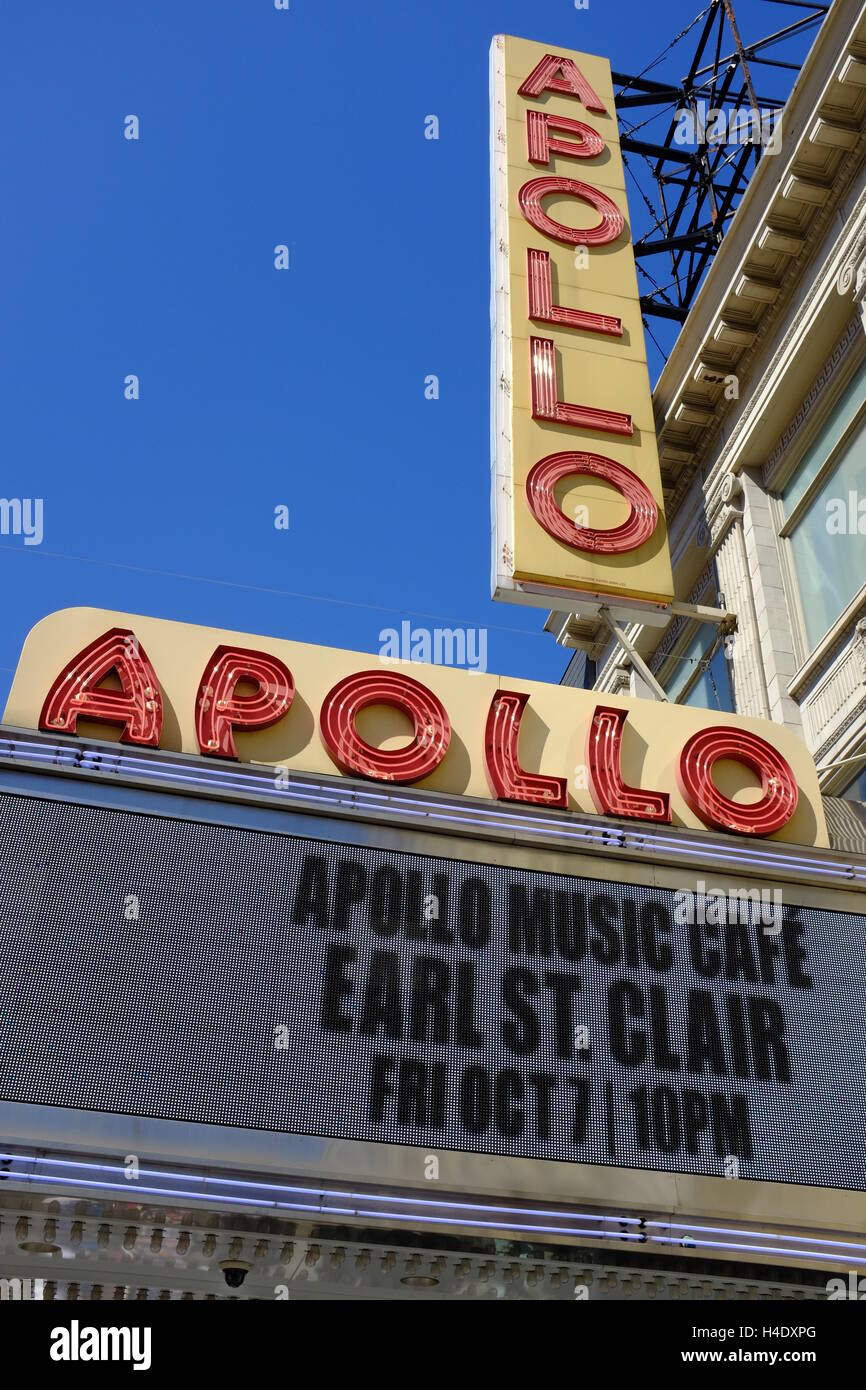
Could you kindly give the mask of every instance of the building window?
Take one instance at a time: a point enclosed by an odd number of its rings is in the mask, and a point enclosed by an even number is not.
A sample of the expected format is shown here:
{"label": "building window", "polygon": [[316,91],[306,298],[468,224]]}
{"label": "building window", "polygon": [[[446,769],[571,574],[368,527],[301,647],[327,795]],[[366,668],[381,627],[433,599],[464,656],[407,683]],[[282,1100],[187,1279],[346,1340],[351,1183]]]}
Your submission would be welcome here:
{"label": "building window", "polygon": [[724,645],[714,628],[701,624],[690,640],[676,654],[671,675],[663,684],[670,702],[732,713],[734,709],[729,678],[729,664],[726,658]]}
{"label": "building window", "polygon": [[866,766],[845,789],[842,793],[843,798],[848,800],[860,802],[866,802]]}
{"label": "building window", "polygon": [[782,493],[781,500],[784,521],[780,532],[787,542],[789,560],[799,598],[799,607],[808,650],[812,652],[865,583],[864,554],[866,535],[866,361],[847,385]]}

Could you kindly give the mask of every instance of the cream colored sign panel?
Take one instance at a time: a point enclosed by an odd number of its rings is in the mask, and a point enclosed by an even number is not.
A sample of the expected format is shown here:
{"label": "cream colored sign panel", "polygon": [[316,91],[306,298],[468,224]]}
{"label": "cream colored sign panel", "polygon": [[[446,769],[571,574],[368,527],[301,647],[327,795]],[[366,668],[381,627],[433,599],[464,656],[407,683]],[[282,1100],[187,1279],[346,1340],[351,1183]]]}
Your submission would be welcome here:
{"label": "cream colored sign panel", "polygon": [[[509,36],[496,36],[491,49],[492,306],[492,460],[493,596],[568,609],[580,596],[659,606],[669,603],[674,595],[638,288],[609,62],[603,58]],[[563,519],[552,532],[543,515],[539,462],[560,454],[573,455],[573,470],[552,483],[554,507]],[[639,537],[611,535],[625,525],[636,504],[647,517]],[[636,479],[632,496],[623,495],[620,466]],[[591,474],[582,471],[586,455],[609,462]]]}
{"label": "cream colored sign panel", "polygon": [[[683,797],[677,782],[678,759],[689,738],[707,728],[756,733],[786,760],[797,782],[798,800],[794,814],[772,838],[797,844],[827,846],[828,840],[815,766],[803,742],[788,729],[767,721],[605,694],[432,664],[390,661],[368,654],[91,608],[74,608],[53,613],[36,625],[27,637],[5,711],[5,723],[19,728],[37,729],[43,704],[57,676],[84,648],[114,628],[134,633],[155,671],[161,689],[163,709],[160,747],[198,755],[196,701],[202,676],[217,646],[250,649],[278,657],[290,670],[296,688],[288,713],[268,728],[234,734],[239,759],[306,772],[334,774],[338,771],[321,736],[321,711],[327,694],[347,676],[364,671],[398,672],[421,683],[441,701],[450,722],[450,744],[440,764],[418,784],[449,793],[494,799],[485,767],[485,735],[493,696],[505,690],[529,696],[519,727],[519,757],[522,771],[567,779],[568,809],[591,815],[597,814],[587,780],[587,735],[598,705],[627,712],[621,744],[621,776],[630,787],[668,792],[673,824],[694,829],[707,828]],[[411,724],[400,710],[379,704],[361,712],[357,728],[364,741],[378,748],[403,748],[412,738]],[[721,792],[744,805],[760,800],[761,789],[755,776],[743,765],[729,760],[717,764],[713,776]],[[78,735],[112,740],[120,736],[117,726],[81,720]]]}

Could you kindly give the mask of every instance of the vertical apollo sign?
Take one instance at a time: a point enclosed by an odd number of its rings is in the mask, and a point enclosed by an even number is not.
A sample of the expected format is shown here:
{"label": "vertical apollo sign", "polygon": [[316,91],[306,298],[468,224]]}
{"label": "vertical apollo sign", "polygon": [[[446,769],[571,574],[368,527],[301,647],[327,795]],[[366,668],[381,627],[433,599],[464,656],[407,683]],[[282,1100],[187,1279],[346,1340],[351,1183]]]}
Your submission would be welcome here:
{"label": "vertical apollo sign", "polygon": [[674,598],[643,331],[609,63],[604,59],[500,34],[491,46],[492,308],[492,590],[494,598],[568,609],[580,598],[614,604],[618,598],[631,612],[658,610]]}

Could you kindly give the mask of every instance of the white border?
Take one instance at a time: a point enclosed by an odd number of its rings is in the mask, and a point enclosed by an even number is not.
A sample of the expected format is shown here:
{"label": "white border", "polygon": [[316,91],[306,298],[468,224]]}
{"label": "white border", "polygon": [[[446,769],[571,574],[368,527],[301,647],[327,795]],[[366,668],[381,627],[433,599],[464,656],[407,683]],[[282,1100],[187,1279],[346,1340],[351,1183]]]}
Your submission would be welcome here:
{"label": "white border", "polygon": [[491,595],[494,599],[516,597],[513,573],[513,464],[509,400],[513,389],[510,319],[510,287],[507,202],[506,101],[504,35],[495,35],[490,46],[490,141],[491,375]]}

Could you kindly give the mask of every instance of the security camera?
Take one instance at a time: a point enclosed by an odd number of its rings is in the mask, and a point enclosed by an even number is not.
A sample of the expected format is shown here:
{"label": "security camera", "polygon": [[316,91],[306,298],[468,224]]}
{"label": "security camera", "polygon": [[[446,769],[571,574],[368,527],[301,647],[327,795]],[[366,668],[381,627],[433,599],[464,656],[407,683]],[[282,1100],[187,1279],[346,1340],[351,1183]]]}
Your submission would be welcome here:
{"label": "security camera", "polygon": [[231,1288],[236,1289],[242,1286],[251,1267],[248,1263],[236,1260],[221,1261],[220,1267],[223,1273],[226,1284]]}

